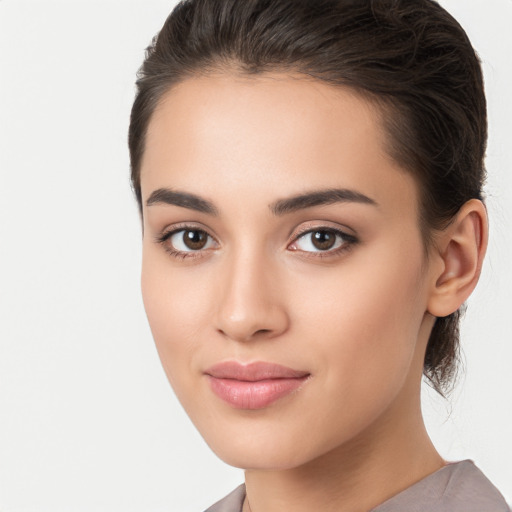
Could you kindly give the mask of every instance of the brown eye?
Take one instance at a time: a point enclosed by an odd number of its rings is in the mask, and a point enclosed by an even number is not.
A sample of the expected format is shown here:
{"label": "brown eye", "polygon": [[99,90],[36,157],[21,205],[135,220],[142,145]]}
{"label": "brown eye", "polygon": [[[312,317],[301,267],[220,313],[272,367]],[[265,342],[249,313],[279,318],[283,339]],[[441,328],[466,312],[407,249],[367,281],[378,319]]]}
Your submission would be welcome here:
{"label": "brown eye", "polygon": [[345,247],[347,248],[356,242],[356,238],[339,230],[324,228],[319,228],[302,233],[300,236],[299,235],[290,247],[293,250],[298,250],[307,253],[320,253],[324,252],[333,253],[337,250]]}
{"label": "brown eye", "polygon": [[200,229],[181,229],[165,237],[166,243],[170,245],[173,250],[183,253],[198,251],[209,249],[215,246],[215,243],[212,237],[206,232]]}
{"label": "brown eye", "polygon": [[336,241],[336,234],[333,232],[324,230],[320,230],[311,233],[311,241],[314,247],[320,250],[329,250],[335,245]]}
{"label": "brown eye", "polygon": [[185,246],[192,250],[199,250],[205,247],[208,240],[208,235],[204,231],[198,230],[185,230],[183,233],[183,242]]}

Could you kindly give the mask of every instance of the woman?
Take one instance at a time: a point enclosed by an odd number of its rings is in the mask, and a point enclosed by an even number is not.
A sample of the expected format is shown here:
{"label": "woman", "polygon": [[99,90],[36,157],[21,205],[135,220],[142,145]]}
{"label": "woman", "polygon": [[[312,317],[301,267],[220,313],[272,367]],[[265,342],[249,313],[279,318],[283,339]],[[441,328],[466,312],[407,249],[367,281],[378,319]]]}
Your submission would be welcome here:
{"label": "woman", "polygon": [[441,458],[426,433],[420,409],[420,385],[423,374],[440,394],[448,390],[456,367],[459,312],[478,280],[487,243],[487,219],[482,197],[486,135],[486,108],[479,62],[461,26],[435,2],[399,0],[353,2],[340,0],[190,0],[176,7],[150,48],[140,72],[129,137],[133,185],[140,206],[144,231],[142,285],[146,312],[165,371],[181,403],[211,448],[226,462],[245,469],[245,484],[208,510],[214,512],[450,510],[509,511],[499,492],[470,461],[449,464]]}

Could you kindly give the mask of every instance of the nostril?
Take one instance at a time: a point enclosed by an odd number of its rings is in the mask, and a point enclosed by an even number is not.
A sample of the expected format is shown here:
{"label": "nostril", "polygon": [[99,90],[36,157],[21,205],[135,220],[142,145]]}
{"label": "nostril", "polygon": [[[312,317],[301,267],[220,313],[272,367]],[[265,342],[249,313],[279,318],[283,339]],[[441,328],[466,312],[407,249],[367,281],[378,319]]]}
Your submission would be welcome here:
{"label": "nostril", "polygon": [[271,332],[271,330],[269,329],[259,329],[261,330],[257,330],[254,334],[255,336],[260,335],[266,334]]}
{"label": "nostril", "polygon": [[238,337],[235,333],[226,332],[226,331],[222,329],[218,329],[218,331],[221,335],[229,337],[233,337],[243,339],[249,339],[257,337],[264,337],[264,336],[272,333],[272,329],[262,329],[256,330],[248,335],[248,336],[243,335],[240,333],[238,333]]}

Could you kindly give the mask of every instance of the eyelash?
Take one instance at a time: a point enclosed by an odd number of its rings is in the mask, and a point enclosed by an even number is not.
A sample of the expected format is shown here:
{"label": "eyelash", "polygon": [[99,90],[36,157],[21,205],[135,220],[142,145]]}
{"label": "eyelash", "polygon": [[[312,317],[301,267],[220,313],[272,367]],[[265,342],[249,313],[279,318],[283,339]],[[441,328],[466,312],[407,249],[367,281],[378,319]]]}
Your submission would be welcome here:
{"label": "eyelash", "polygon": [[[358,238],[339,229],[328,226],[320,226],[309,227],[294,234],[293,241],[287,245],[287,248],[295,244],[302,238],[309,234],[320,232],[326,232],[342,238],[342,242],[340,246],[334,250],[302,251],[299,249],[289,249],[294,251],[301,252],[303,257],[312,258],[326,258],[338,256],[348,251],[359,242]],[[168,243],[171,237],[181,232],[191,231],[201,232],[211,239],[218,243],[206,230],[195,226],[187,225],[182,225],[168,231],[164,232],[156,237],[156,242],[162,245],[167,253],[174,258],[184,260],[191,258],[195,258],[202,257],[204,252],[210,249],[183,251],[177,250]]]}
{"label": "eyelash", "polygon": [[298,252],[302,252],[302,257],[313,258],[334,258],[350,250],[359,242],[358,238],[339,229],[329,226],[321,226],[308,227],[294,234],[292,243],[287,245],[289,246],[295,244],[302,238],[309,234],[321,232],[326,232],[334,235],[342,239],[341,245],[335,249],[312,251],[300,251],[300,249],[292,249]]}
{"label": "eyelash", "polygon": [[172,236],[180,232],[193,231],[205,233],[208,237],[216,241],[207,231],[199,227],[191,225],[180,225],[182,226],[177,226],[170,230],[164,232],[156,237],[156,242],[162,245],[167,253],[171,256],[177,259],[185,260],[185,259],[201,257],[204,250],[190,251],[181,251],[174,248],[168,243]]}

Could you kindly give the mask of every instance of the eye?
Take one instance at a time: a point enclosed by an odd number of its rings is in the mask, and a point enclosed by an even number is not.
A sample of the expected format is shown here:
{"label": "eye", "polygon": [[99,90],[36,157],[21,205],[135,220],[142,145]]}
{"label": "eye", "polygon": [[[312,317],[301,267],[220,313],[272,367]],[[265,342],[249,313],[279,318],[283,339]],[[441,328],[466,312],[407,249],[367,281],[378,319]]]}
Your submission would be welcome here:
{"label": "eye", "polygon": [[337,252],[338,249],[346,248],[356,242],[356,240],[354,236],[346,234],[341,231],[330,228],[320,228],[318,229],[310,230],[298,236],[289,248],[293,250],[297,250],[305,252]]}
{"label": "eye", "polygon": [[161,242],[165,244],[171,253],[186,253],[199,251],[209,249],[215,246],[215,241],[208,233],[200,229],[181,229],[179,230],[173,231],[163,236]]}

